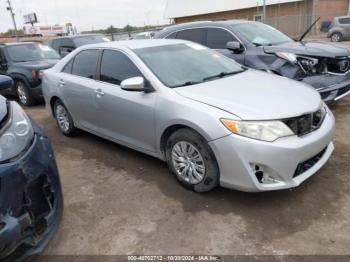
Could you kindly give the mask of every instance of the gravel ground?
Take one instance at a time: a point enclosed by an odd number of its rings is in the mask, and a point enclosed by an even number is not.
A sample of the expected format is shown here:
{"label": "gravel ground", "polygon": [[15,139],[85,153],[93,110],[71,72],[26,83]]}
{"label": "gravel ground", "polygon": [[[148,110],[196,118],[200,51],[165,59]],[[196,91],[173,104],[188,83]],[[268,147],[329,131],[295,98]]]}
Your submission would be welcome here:
{"label": "gravel ground", "polygon": [[[53,144],[61,176],[65,200],[64,216],[59,231],[45,250],[45,254],[75,255],[112,254],[253,254],[350,254],[350,120],[350,96],[331,106],[336,118],[337,126],[334,139],[336,150],[327,165],[311,178],[296,189],[276,192],[253,194],[245,193],[218,188],[212,192],[204,194],[196,194],[181,187],[169,173],[166,165],[158,160],[86,133],[76,138],[68,138],[61,135],[50,113],[42,106],[25,109],[27,113],[41,125]],[[348,43],[341,44],[350,47]]]}

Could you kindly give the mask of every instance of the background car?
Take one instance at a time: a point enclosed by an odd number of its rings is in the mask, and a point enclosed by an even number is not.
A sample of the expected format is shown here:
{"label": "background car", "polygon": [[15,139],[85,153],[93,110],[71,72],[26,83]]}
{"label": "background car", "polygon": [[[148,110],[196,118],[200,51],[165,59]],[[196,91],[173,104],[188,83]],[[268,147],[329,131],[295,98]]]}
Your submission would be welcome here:
{"label": "background car", "polygon": [[133,40],[140,39],[152,39],[154,37],[155,33],[154,31],[147,31],[149,32],[144,32],[138,33],[132,36],[131,39],[135,39]]}
{"label": "background car", "polygon": [[[0,121],[1,125],[0,146],[0,255],[1,262],[6,257],[10,256],[9,261],[35,254],[43,250],[58,228],[61,219],[63,207],[63,201],[59,176],[53,152],[49,141],[35,122],[30,119],[16,102],[10,102],[0,95]],[[14,83],[8,76],[0,76],[0,89],[9,88]]]}
{"label": "background car", "polygon": [[33,42],[22,42],[16,43],[0,44],[0,75],[9,75],[15,82],[14,87],[1,91],[2,94],[12,94],[18,96],[20,102],[27,107],[43,101],[41,86],[41,73],[42,71],[51,67],[59,61],[60,57],[55,51],[48,46]]}
{"label": "background car", "polygon": [[53,39],[49,40],[48,45],[59,53],[61,57],[64,57],[78,47],[89,44],[93,44],[97,43],[108,42],[110,41],[106,36],[102,35],[92,35],[88,34],[90,35],[78,35],[63,37]]}
{"label": "background car", "polygon": [[265,191],[283,189],[297,186],[316,172],[327,162],[333,151],[334,147],[331,141],[334,125],[334,117],[315,90],[304,84],[285,78],[246,68],[215,51],[195,43],[181,40],[161,40],[135,40],[97,44],[79,48],[59,62],[55,67],[46,71],[43,82],[44,97],[57,122],[60,131],[67,136],[74,136],[81,129],[94,134],[166,161],[173,174],[183,185],[197,192],[209,191],[219,185],[230,188],[246,191]]}
{"label": "background car", "polygon": [[274,28],[259,22],[240,20],[229,20],[225,21],[210,21],[196,22],[174,25],[166,28],[157,33],[155,38],[171,38],[188,40],[201,44],[218,51],[228,57],[233,59],[239,63],[248,67],[273,73],[293,79],[304,82],[314,87],[321,94],[323,101],[330,102],[338,100],[350,93],[350,53],[347,49],[323,43],[302,41],[303,36],[297,41],[291,38]]}
{"label": "background car", "polygon": [[350,37],[350,16],[344,16],[340,17],[335,17],[333,20],[327,36],[331,39],[332,42],[339,42],[344,40]]}

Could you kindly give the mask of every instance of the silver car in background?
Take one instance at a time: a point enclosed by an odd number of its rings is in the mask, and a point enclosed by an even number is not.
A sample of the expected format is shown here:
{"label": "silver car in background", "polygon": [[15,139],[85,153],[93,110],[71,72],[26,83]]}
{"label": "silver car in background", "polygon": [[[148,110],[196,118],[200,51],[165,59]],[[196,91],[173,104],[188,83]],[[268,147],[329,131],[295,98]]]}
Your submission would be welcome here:
{"label": "silver car in background", "polygon": [[332,22],[331,27],[328,32],[327,37],[329,37],[330,38],[332,42],[340,42],[349,38],[350,36],[350,16],[343,16],[341,17],[335,17]]}
{"label": "silver car in background", "polygon": [[83,130],[166,161],[171,171],[183,185],[197,192],[209,191],[219,185],[229,188],[252,192],[285,189],[297,186],[319,170],[329,159],[334,149],[331,140],[335,122],[332,114],[315,90],[301,83],[289,79],[246,68],[217,52],[195,43],[179,40],[134,40],[91,45],[79,48],[60,61],[55,67],[45,72],[43,83],[44,97],[57,122],[62,133],[68,136],[76,135],[79,129]]}

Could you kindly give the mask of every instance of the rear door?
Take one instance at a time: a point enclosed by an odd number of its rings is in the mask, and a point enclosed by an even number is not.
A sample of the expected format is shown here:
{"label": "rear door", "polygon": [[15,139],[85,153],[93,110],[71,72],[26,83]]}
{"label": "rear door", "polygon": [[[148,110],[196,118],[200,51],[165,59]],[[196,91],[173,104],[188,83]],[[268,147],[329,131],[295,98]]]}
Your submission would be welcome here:
{"label": "rear door", "polygon": [[79,126],[92,131],[98,130],[98,125],[96,115],[96,108],[94,104],[94,97],[97,91],[97,83],[95,79],[100,50],[94,49],[88,49],[80,52],[68,63],[61,73],[58,85],[59,85],[64,98],[65,103],[73,117],[73,119],[77,122]]}
{"label": "rear door", "polygon": [[133,91],[127,91],[120,88],[120,85],[123,80],[134,77],[143,77],[142,73],[125,52],[114,50],[104,50],[101,60],[100,71],[100,81],[99,85],[102,95],[96,95],[95,99],[97,107],[97,112],[100,125],[100,132],[106,137],[116,141],[120,141],[134,147],[153,152],[155,152],[156,143],[155,136],[155,126],[154,109],[156,101],[157,93],[153,92],[149,93]]}

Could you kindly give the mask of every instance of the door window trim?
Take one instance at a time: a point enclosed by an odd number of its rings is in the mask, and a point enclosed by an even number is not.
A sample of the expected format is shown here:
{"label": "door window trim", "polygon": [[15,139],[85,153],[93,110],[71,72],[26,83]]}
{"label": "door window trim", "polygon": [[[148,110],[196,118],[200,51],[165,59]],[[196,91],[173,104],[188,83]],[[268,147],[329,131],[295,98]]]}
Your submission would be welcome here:
{"label": "door window trim", "polygon": [[[240,42],[244,49],[244,53],[247,50],[243,42],[239,38],[236,34],[224,27],[216,26],[198,26],[194,27],[191,27],[183,29],[179,29],[171,32],[164,37],[165,38],[166,38],[172,34],[175,33],[179,34],[178,33],[181,31],[193,29],[206,29],[210,28],[217,29],[222,29],[228,32]],[[175,38],[178,39],[180,38]]]}

